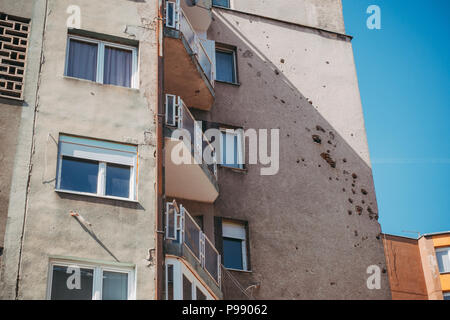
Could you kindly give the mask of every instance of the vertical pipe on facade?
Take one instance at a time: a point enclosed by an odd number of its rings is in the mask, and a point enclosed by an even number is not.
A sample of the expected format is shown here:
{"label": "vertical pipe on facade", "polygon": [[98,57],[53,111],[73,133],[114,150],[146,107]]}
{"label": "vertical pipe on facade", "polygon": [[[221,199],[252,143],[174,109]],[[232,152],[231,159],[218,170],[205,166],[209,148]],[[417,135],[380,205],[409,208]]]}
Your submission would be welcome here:
{"label": "vertical pipe on facade", "polygon": [[156,164],[157,162],[156,175],[156,192],[157,194],[155,216],[156,214],[156,285],[155,296],[156,300],[162,300],[163,296],[164,280],[164,260],[163,243],[164,239],[163,230],[163,209],[164,183],[163,152],[164,148],[163,129],[163,123],[165,110],[164,107],[164,87],[164,71],[163,48],[163,31],[164,7],[165,1],[159,0],[157,1],[158,11],[158,22],[157,26],[158,46],[158,75],[157,116],[157,126],[156,130],[157,140]]}

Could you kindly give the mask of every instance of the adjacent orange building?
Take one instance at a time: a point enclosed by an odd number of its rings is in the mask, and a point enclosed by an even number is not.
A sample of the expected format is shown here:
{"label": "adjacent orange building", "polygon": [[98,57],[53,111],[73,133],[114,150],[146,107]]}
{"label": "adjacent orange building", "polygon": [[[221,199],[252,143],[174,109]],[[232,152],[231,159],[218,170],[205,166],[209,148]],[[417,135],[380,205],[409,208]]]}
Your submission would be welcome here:
{"label": "adjacent orange building", "polygon": [[417,239],[410,238],[386,234],[383,234],[383,240],[388,270],[389,279],[393,300],[450,300],[450,232],[439,232],[441,233],[426,234]]}

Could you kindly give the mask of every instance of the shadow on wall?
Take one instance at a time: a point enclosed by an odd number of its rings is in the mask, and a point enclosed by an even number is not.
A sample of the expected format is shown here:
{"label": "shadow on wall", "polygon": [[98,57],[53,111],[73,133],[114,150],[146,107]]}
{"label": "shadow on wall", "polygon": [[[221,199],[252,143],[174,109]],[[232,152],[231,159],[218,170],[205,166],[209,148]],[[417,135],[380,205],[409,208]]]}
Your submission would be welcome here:
{"label": "shadow on wall", "polygon": [[[302,94],[283,72],[301,72],[293,70],[283,71],[270,60],[260,47],[270,49],[269,39],[258,48],[243,32],[238,22],[231,20],[243,14],[228,12],[225,19],[220,9],[214,13],[214,21],[208,33],[208,38],[237,47],[240,87],[216,83],[216,102],[210,113],[194,110],[195,116],[202,120],[243,126],[244,128],[265,129],[280,128],[280,172],[274,176],[260,176],[260,165],[249,166],[247,175],[239,174],[223,167],[219,172],[220,195],[215,204],[215,213],[223,217],[248,220],[250,225],[250,257],[253,268],[252,273],[231,272],[245,288],[256,282],[261,286],[253,291],[255,299],[377,299],[390,298],[388,280],[385,271],[385,261],[371,168],[316,109],[313,102]],[[381,290],[369,290],[366,285],[367,276],[366,269],[371,265],[377,265],[383,270]],[[280,25],[287,29],[296,29],[335,41],[350,41],[346,37],[272,21],[264,20],[265,23]],[[286,46],[286,50],[309,50],[293,38]],[[291,62],[280,56],[280,62],[284,67]],[[230,291],[226,299],[240,299]],[[254,30],[255,34],[263,32],[262,28]]]}

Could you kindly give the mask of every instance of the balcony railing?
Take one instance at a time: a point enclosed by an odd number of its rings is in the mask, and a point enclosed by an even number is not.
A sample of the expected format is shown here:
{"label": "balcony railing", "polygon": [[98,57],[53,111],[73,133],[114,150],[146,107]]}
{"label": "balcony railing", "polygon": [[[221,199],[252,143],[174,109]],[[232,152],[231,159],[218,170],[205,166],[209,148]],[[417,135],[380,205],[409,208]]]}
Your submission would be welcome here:
{"label": "balcony railing", "polygon": [[[190,136],[190,145],[186,146],[193,151],[194,158],[198,163],[202,163],[206,160],[206,164],[211,174],[217,181],[218,177],[217,164],[218,164],[216,151],[203,132],[201,122],[195,120],[195,119],[181,98],[174,95],[166,94],[166,125],[169,126],[187,130]],[[204,155],[209,153],[211,159],[204,159]]]}
{"label": "balcony railing", "polygon": [[166,203],[166,239],[167,239],[185,246],[199,262],[202,267],[213,280],[220,289],[221,285],[221,257],[215,247],[185,208],[181,204],[179,208],[175,200],[171,203]]}
{"label": "balcony railing", "polygon": [[197,57],[197,59],[203,71],[213,87],[214,87],[215,75],[215,63],[213,58],[215,54],[215,46],[211,44],[215,43],[210,40],[200,38],[185,13],[180,6],[179,1],[174,2],[172,1],[166,1],[166,21],[165,23],[166,27],[175,29],[180,31],[186,40],[192,51]]}

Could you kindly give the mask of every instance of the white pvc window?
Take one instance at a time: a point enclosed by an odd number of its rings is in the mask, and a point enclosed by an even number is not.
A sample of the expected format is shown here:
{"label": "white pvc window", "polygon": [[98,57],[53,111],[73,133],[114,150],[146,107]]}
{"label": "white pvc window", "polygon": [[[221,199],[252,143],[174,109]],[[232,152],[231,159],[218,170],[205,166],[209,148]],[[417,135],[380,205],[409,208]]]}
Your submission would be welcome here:
{"label": "white pvc window", "polygon": [[103,84],[108,84],[132,88],[138,88],[138,56],[136,47],[124,45],[88,38],[72,35],[68,35],[65,71],[66,76],[88,80]]}
{"label": "white pvc window", "polygon": [[131,300],[135,299],[135,273],[133,268],[126,268],[122,267],[98,265],[90,263],[65,261],[51,261],[49,269],[48,282],[47,299],[52,300]]}
{"label": "white pvc window", "polygon": [[221,150],[221,165],[227,167],[242,169],[244,168],[243,145],[243,138],[241,130],[222,129]]}
{"label": "white pvc window", "polygon": [[244,224],[231,221],[225,221],[225,219],[222,223],[222,231],[223,251],[224,265],[227,269],[247,271],[248,270],[247,261],[247,243],[246,228]]}
{"label": "white pvc window", "polygon": [[180,0],[175,0],[177,1],[166,1],[165,13],[166,25],[167,27],[172,28],[179,29],[179,22],[180,4]]}
{"label": "white pvc window", "polygon": [[440,273],[450,273],[450,247],[445,247],[447,248],[440,248],[436,249],[436,255],[438,262],[439,269]]}
{"label": "white pvc window", "polygon": [[447,292],[443,294],[443,299],[445,300],[449,300],[450,302],[450,292]]}
{"label": "white pvc window", "polygon": [[58,167],[57,175],[56,190],[62,192],[66,192],[117,199],[137,201],[137,147],[135,146],[65,135],[60,135],[59,142]]}
{"label": "white pvc window", "polygon": [[204,285],[200,281],[197,276],[192,273],[184,264],[177,259],[173,258],[166,258],[166,300],[215,300]]}

